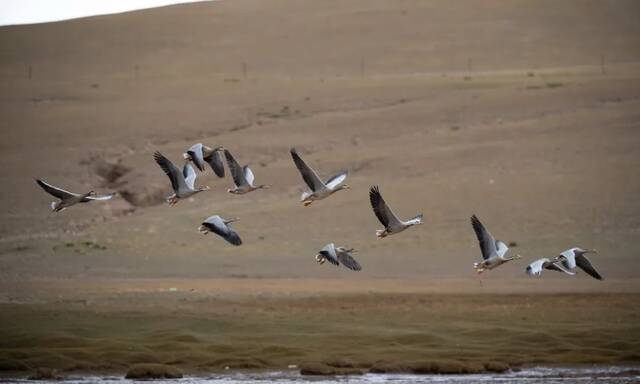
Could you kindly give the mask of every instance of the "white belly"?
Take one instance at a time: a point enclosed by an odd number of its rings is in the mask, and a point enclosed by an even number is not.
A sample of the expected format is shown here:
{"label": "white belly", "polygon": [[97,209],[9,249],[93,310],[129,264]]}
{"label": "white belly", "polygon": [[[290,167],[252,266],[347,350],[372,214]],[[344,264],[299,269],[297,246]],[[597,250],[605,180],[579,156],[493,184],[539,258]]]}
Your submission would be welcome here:
{"label": "white belly", "polygon": [[301,200],[305,200],[305,197],[308,200],[319,200],[323,199],[327,197],[331,194],[330,190],[326,188],[323,189],[318,191],[311,194],[309,194],[303,193],[301,199]]}

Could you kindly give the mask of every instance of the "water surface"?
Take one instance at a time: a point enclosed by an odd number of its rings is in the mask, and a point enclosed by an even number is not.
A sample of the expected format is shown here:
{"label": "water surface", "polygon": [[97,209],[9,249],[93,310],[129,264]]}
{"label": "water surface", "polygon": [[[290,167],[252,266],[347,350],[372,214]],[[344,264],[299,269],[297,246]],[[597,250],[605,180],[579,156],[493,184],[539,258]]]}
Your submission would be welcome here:
{"label": "water surface", "polygon": [[[227,384],[232,383],[251,384],[274,383],[288,384],[293,383],[312,383],[316,384],[333,383],[367,384],[390,383],[394,384],[429,383],[449,384],[458,383],[498,383],[502,384],[519,383],[537,384],[572,383],[599,383],[616,384],[637,383],[640,379],[640,367],[602,367],[558,368],[536,367],[500,374],[442,375],[384,374],[367,374],[360,376],[337,376],[331,377],[303,376],[297,373],[289,372],[221,374],[197,377],[188,377],[176,380],[154,380],[153,383],[162,384],[176,383],[187,384]],[[117,377],[71,377],[63,383],[72,384],[98,383],[111,384],[132,383],[133,381]],[[6,383],[20,383],[37,382],[27,380],[0,380]]]}

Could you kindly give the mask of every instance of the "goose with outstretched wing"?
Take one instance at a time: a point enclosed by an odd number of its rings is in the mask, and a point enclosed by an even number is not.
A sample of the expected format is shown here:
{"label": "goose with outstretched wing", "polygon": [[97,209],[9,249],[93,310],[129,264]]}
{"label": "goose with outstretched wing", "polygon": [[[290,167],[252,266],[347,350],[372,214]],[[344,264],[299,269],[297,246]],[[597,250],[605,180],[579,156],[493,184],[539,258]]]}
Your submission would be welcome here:
{"label": "goose with outstretched wing", "polygon": [[290,153],[297,168],[310,191],[304,191],[301,196],[301,202],[306,206],[310,205],[314,201],[323,199],[340,190],[349,189],[348,185],[344,183],[347,177],[348,171],[342,171],[330,178],[325,183],[320,179],[314,170],[307,165],[298,154],[295,148],[291,148]]}
{"label": "goose with outstretched wing", "polygon": [[201,233],[206,234],[210,232],[216,233],[218,235],[223,238],[228,242],[236,246],[242,245],[242,240],[232,227],[231,223],[239,219],[225,219],[217,215],[209,217],[202,222],[198,229]]}
{"label": "goose with outstretched wing", "polygon": [[566,268],[573,271],[577,268],[581,269],[592,277],[598,280],[603,280],[603,278],[591,263],[589,259],[584,255],[588,253],[598,253],[594,250],[586,250],[578,247],[574,247],[563,252],[553,260],[560,262]]}
{"label": "goose with outstretched wing", "polygon": [[213,148],[206,146],[201,143],[197,143],[190,147],[182,156],[188,161],[190,161],[201,171],[205,171],[205,164],[209,164],[209,165],[217,176],[221,178],[225,176],[225,172],[222,155],[224,148],[223,146],[218,146]]}
{"label": "goose with outstretched wing", "polygon": [[323,248],[316,256],[316,260],[319,264],[323,264],[326,261],[337,266],[342,265],[349,269],[356,271],[360,271],[362,268],[360,264],[353,258],[352,253],[357,252],[352,248],[348,249],[344,247],[336,247],[333,242]]}
{"label": "goose with outstretched wing", "polygon": [[51,208],[52,212],[59,212],[69,207],[79,203],[86,203],[92,201],[104,201],[109,200],[115,196],[115,193],[112,193],[104,195],[98,195],[93,190],[82,194],[70,192],[58,187],[52,185],[40,179],[36,179],[36,183],[45,191],[60,200],[56,202],[51,202]]}
{"label": "goose with outstretched wing", "polygon": [[421,224],[423,216],[424,215],[420,214],[406,221],[400,220],[390,208],[382,197],[379,190],[378,186],[372,186],[369,192],[370,203],[377,218],[386,227],[382,230],[376,230],[376,236],[380,239],[390,235],[399,233],[410,227]]}
{"label": "goose with outstretched wing", "polygon": [[198,188],[195,187],[196,174],[192,166],[188,163],[185,164],[182,171],[181,171],[169,160],[159,152],[157,150],[154,154],[154,159],[168,177],[170,180],[174,193],[167,198],[170,206],[174,206],[180,199],[184,199],[192,196],[200,192],[211,189],[207,186]]}
{"label": "goose with outstretched wing", "polygon": [[503,242],[494,238],[475,215],[471,215],[471,223],[477,237],[481,251],[483,260],[479,262],[474,263],[474,267],[477,273],[481,273],[486,270],[491,270],[509,261],[520,258],[522,257],[519,255],[512,257],[505,257],[508,250],[507,245]]}
{"label": "goose with outstretched wing", "polygon": [[266,185],[254,185],[254,174],[248,165],[240,166],[239,164],[228,150],[224,148],[224,154],[235,185],[235,189],[228,189],[228,192],[234,194],[245,194],[259,189],[268,188],[270,187]]}

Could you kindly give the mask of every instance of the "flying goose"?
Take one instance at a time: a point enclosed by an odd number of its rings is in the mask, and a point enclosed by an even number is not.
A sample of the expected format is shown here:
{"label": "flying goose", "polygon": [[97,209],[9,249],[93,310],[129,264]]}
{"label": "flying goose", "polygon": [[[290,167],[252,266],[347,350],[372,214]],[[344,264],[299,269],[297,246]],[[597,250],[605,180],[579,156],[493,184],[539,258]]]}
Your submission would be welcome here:
{"label": "flying goose", "polygon": [[37,184],[49,194],[61,200],[57,202],[51,202],[50,206],[53,212],[59,212],[78,203],[86,203],[92,201],[103,201],[108,200],[114,197],[115,193],[104,195],[98,195],[92,190],[86,193],[80,194],[67,191],[58,187],[53,186],[39,179],[36,179]]}
{"label": "flying goose", "polygon": [[369,193],[370,201],[374,212],[380,222],[385,226],[385,230],[376,230],[376,236],[380,239],[393,234],[399,233],[412,226],[417,225],[422,223],[423,214],[420,214],[406,221],[401,221],[386,203],[382,197],[377,186],[372,186]]}
{"label": "flying goose", "polygon": [[323,248],[316,256],[316,261],[322,265],[326,260],[337,266],[341,264],[350,269],[356,271],[360,271],[362,268],[360,264],[353,258],[351,254],[356,252],[353,248],[347,249],[343,247],[336,247],[334,243],[330,243]]}
{"label": "flying goose", "polygon": [[570,275],[575,275],[575,273],[567,269],[558,261],[552,261],[547,258],[541,258],[533,262],[526,267],[526,273],[531,276],[541,276],[543,269],[553,270],[556,271],[563,272]]}
{"label": "flying goose", "polygon": [[211,189],[207,186],[199,188],[195,188],[194,183],[195,185],[196,174],[193,168],[190,164],[186,163],[183,168],[182,172],[169,160],[160,153],[161,152],[156,151],[153,156],[156,162],[170,179],[174,193],[166,199],[172,207],[181,199],[187,198],[194,195],[199,192]]}
{"label": "flying goose", "polygon": [[594,250],[586,250],[576,247],[574,247],[563,252],[553,260],[558,261],[566,268],[570,270],[574,270],[577,266],[578,267],[594,278],[599,280],[603,280],[603,277],[599,274],[585,255],[587,253],[598,253]]}
{"label": "flying goose", "polygon": [[237,219],[224,219],[217,215],[209,217],[200,225],[198,229],[201,233],[206,234],[210,232],[214,232],[223,238],[228,242],[234,245],[238,246],[242,244],[242,242],[239,236],[233,229],[230,223],[239,220]]}
{"label": "flying goose", "polygon": [[322,182],[314,170],[305,163],[298,154],[295,148],[291,148],[290,151],[292,158],[303,179],[311,191],[304,191],[301,196],[301,202],[306,206],[310,205],[313,201],[323,199],[340,190],[345,189],[349,189],[349,185],[343,184],[346,179],[348,172],[346,171],[342,171],[330,178],[326,182]]}
{"label": "flying goose", "polygon": [[254,175],[248,165],[241,167],[227,149],[224,149],[224,153],[235,185],[235,189],[228,189],[228,192],[234,194],[245,194],[255,190],[270,187],[266,185],[254,185]]}
{"label": "flying goose", "polygon": [[224,177],[225,173],[221,151],[224,149],[221,145],[213,148],[206,146],[201,143],[197,143],[190,147],[182,156],[187,160],[193,162],[200,171],[205,171],[205,162],[208,163],[216,175],[221,178]]}
{"label": "flying goose", "polygon": [[474,263],[474,267],[477,273],[481,273],[486,270],[490,270],[512,260],[521,258],[520,254],[510,258],[506,257],[505,256],[508,250],[507,246],[504,242],[497,240],[488,232],[484,226],[475,215],[471,215],[471,223],[478,239],[482,254],[483,261]]}

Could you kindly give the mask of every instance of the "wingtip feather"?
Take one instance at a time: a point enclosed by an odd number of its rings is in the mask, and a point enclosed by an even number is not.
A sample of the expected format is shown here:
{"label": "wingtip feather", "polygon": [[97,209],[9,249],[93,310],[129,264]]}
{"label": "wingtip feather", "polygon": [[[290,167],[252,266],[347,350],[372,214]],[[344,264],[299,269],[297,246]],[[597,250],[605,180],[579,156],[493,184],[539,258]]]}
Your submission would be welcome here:
{"label": "wingtip feather", "polygon": [[161,161],[166,158],[163,156],[161,152],[157,151],[156,150],[153,154],[153,157],[156,162],[159,162]]}

